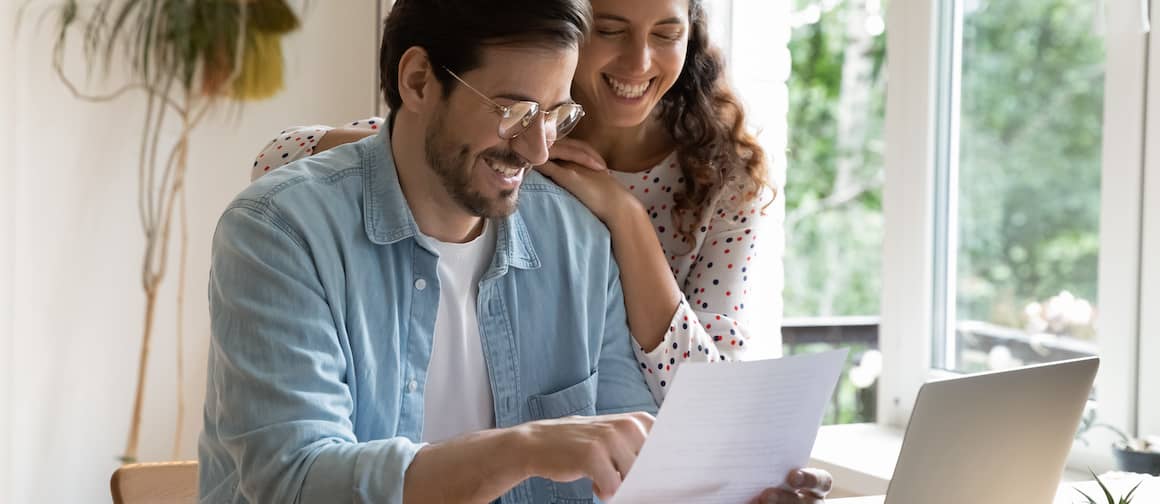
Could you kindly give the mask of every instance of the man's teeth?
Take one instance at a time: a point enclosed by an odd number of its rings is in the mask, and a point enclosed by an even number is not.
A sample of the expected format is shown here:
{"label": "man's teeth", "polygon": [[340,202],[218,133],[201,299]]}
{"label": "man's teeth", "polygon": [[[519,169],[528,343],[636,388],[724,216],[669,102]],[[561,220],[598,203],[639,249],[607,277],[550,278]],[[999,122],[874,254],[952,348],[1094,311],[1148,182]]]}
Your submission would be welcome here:
{"label": "man's teeth", "polygon": [[650,86],[652,80],[639,84],[633,85],[620,81],[605,75],[605,79],[613,90],[616,95],[623,98],[639,98]]}
{"label": "man's teeth", "polygon": [[522,170],[522,167],[503,163],[490,159],[486,159],[486,164],[495,171],[501,175],[508,178],[518,176]]}

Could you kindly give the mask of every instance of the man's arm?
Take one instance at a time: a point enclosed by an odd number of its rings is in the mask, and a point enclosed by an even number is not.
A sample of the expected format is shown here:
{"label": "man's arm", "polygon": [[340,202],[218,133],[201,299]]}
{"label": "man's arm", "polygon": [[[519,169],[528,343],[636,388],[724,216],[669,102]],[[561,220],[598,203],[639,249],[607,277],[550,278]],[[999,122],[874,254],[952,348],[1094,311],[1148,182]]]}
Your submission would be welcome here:
{"label": "man's arm", "polygon": [[640,411],[655,415],[658,407],[641,373],[643,372],[635,358],[631,345],[635,344],[629,332],[626,310],[619,275],[619,269],[615,261],[609,256],[606,277],[604,281],[606,292],[606,309],[603,338],[598,365],[599,380],[597,396],[597,410],[598,414]]}
{"label": "man's arm", "polygon": [[304,241],[279,219],[244,203],[225,212],[215,236],[209,288],[212,330],[210,380],[212,406],[207,408],[207,423],[238,470],[240,490],[252,502],[490,502],[531,476],[569,482],[586,476],[596,482],[601,497],[609,497],[619,484],[618,471],[627,472],[653,421],[646,413],[549,420],[469,434],[443,443],[422,445],[401,437],[370,441],[357,440],[350,419],[355,403],[342,377],[356,371],[348,369],[326,297]]}
{"label": "man's arm", "polygon": [[348,369],[329,304],[303,239],[283,222],[254,204],[243,202],[225,212],[215,233],[209,294],[212,328],[209,406],[207,410],[207,429],[237,467],[240,491],[252,502],[402,501],[404,472],[422,446],[402,437],[364,442],[355,437],[351,421],[354,401],[343,377],[356,371]]}
{"label": "man's arm", "polygon": [[412,461],[406,473],[404,498],[407,504],[448,502],[461,503],[486,503],[494,500],[527,478],[538,477],[564,482],[587,478],[592,479],[597,495],[603,499],[611,498],[634,461],[653,422],[653,417],[645,412],[590,417],[573,417],[532,422],[505,429],[496,429],[469,434],[452,440],[424,447]]}

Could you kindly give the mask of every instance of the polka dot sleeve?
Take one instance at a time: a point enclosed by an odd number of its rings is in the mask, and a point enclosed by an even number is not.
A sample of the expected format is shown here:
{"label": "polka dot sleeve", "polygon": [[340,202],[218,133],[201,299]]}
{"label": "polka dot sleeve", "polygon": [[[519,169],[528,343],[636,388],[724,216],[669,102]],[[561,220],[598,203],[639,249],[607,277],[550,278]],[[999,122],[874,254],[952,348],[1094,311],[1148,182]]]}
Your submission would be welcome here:
{"label": "polka dot sleeve", "polygon": [[759,219],[766,201],[761,199],[740,205],[719,205],[710,221],[704,227],[704,239],[692,254],[692,261],[682,289],[683,296],[661,344],[647,354],[639,345],[633,345],[648,384],[659,404],[664,400],[676,370],[682,362],[713,362],[765,357],[752,354],[754,345],[748,328],[747,299],[752,291],[753,266],[757,264]]}
{"label": "polka dot sleeve", "polygon": [[[251,170],[251,181],[255,180],[271,170],[276,169],[289,163],[312,155],[316,146],[324,134],[335,128],[325,125],[291,127],[282,131],[263,148],[255,159]],[[343,127],[355,129],[377,130],[384,120],[374,117],[349,123]]]}

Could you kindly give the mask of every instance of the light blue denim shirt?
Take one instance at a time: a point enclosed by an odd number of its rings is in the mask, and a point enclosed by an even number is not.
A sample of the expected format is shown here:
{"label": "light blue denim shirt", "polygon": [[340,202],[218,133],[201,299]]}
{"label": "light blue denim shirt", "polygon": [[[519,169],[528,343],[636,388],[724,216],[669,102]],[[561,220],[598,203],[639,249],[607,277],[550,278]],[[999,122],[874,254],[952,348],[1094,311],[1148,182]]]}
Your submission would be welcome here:
{"label": "light blue denim shirt", "polygon": [[[404,473],[422,444],[424,389],[440,292],[435,251],[420,234],[400,187],[385,127],[381,134],[291,164],[264,176],[240,194],[223,213],[214,238],[209,293],[212,330],[203,429],[199,442],[200,498],[203,503],[402,502]],[[609,232],[579,201],[534,171],[525,176],[517,212],[499,222],[495,256],[478,286],[477,313],[498,428],[540,419],[657,409],[631,350],[618,268],[611,256]],[[561,484],[532,478],[502,497],[503,503],[581,503],[593,500],[589,480]]]}

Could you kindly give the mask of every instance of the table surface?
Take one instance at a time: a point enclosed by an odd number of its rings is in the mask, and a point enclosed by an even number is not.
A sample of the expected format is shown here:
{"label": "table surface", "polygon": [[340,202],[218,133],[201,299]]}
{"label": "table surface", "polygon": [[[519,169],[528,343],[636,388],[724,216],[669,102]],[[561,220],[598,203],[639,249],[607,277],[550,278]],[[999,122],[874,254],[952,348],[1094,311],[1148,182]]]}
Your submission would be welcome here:
{"label": "table surface", "polygon": [[[1150,503],[1160,502],[1160,477],[1150,477],[1143,475],[1123,473],[1111,473],[1100,476],[1113,494],[1117,496],[1127,493],[1135,485],[1143,481],[1137,491],[1133,502]],[[1074,490],[1078,489],[1094,496],[1101,492],[1094,481],[1075,483],[1069,483],[1062,485],[1053,504],[1080,504],[1087,501]],[[884,496],[863,497],[832,499],[826,500],[827,504],[883,504]]]}

